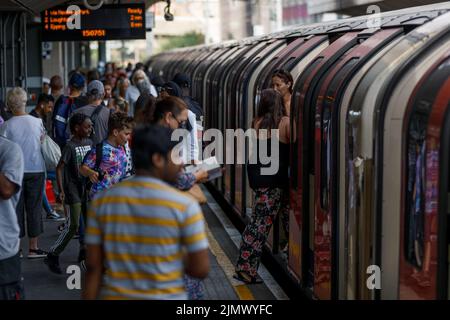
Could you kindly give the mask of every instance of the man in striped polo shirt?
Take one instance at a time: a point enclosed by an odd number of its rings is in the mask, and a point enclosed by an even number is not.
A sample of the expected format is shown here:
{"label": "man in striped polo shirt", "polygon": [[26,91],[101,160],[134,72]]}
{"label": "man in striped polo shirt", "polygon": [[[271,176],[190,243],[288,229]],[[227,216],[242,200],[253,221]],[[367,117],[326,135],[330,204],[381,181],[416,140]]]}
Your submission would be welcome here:
{"label": "man in striped polo shirt", "polygon": [[206,235],[203,215],[197,202],[170,186],[169,183],[176,181],[177,175],[181,168],[172,157],[172,150],[178,142],[171,141],[172,130],[158,126],[144,126],[136,129],[133,135],[132,156],[136,171],[136,176],[120,183],[101,193],[92,202],[88,212],[88,227],[86,231],[87,255],[87,272],[83,295],[84,299],[187,299],[183,278],[184,273],[199,279],[205,278],[209,270],[208,243]]}

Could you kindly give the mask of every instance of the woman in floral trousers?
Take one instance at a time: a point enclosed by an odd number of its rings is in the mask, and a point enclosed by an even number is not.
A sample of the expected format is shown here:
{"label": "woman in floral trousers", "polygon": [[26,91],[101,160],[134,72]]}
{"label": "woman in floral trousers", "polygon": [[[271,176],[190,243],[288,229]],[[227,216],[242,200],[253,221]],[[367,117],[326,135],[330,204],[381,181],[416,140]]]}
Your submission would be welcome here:
{"label": "woman in floral trousers", "polygon": [[[262,282],[257,276],[262,250],[277,214],[281,214],[282,223],[287,236],[288,216],[288,174],[289,152],[289,119],[286,114],[281,95],[273,89],[262,90],[260,102],[258,106],[257,116],[253,121],[252,127],[257,130],[257,149],[263,144],[267,144],[268,155],[273,153],[271,139],[278,139],[279,151],[278,157],[273,157],[272,161],[278,161],[278,171],[272,175],[264,175],[261,169],[272,164],[262,164],[259,158],[256,164],[247,164],[247,170],[250,186],[255,193],[255,198],[251,221],[243,232],[239,255],[235,269],[236,273],[235,278],[249,284]],[[264,135],[268,139],[263,139]]]}

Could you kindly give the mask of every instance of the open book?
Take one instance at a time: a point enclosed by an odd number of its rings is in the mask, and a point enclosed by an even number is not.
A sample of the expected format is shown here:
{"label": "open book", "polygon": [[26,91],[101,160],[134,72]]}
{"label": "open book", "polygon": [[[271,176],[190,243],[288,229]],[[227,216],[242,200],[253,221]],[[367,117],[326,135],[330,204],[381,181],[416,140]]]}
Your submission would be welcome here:
{"label": "open book", "polygon": [[221,176],[222,176],[222,172],[220,164],[217,161],[216,157],[212,157],[205,159],[194,165],[190,165],[184,168],[187,173],[193,173],[199,170],[204,170],[208,172],[208,181],[215,179]]}

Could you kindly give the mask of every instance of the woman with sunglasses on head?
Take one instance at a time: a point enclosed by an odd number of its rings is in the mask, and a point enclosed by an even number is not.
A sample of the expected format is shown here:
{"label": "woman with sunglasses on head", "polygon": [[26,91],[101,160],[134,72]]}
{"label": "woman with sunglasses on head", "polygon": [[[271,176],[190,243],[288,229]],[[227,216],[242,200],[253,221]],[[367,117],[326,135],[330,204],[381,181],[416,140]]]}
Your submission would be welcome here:
{"label": "woman with sunglasses on head", "polygon": [[286,110],[286,113],[289,118],[290,114],[290,108],[291,100],[293,89],[293,78],[291,74],[287,71],[283,69],[277,69],[272,74],[272,83],[271,88],[279,92],[282,97],[284,106]]}
{"label": "woman with sunglasses on head", "polygon": [[[166,96],[152,105],[148,106],[147,108],[149,116],[147,118],[151,123],[171,128],[173,130],[180,129],[184,129],[188,120],[188,111],[187,106],[182,99],[172,96]],[[204,170],[200,170],[194,173],[187,173],[183,171],[179,174],[175,187],[183,191],[188,190],[193,187],[196,183],[201,183],[206,181],[208,177],[208,172]],[[185,284],[189,300],[198,300],[202,299],[204,295],[204,291],[201,280],[200,280],[185,276]],[[148,104],[152,104],[151,99]]]}
{"label": "woman with sunglasses on head", "polygon": [[[188,110],[186,105],[182,99],[172,96],[168,96],[156,102],[155,106],[147,109],[153,109],[153,111],[148,111],[147,119],[152,123],[171,128],[172,130],[179,129],[186,129],[188,118]],[[208,177],[208,173],[202,169],[192,174],[182,173],[180,176],[179,180],[176,185],[177,188],[181,190],[188,190],[196,183],[200,183],[206,181]],[[152,101],[148,102],[152,104]]]}

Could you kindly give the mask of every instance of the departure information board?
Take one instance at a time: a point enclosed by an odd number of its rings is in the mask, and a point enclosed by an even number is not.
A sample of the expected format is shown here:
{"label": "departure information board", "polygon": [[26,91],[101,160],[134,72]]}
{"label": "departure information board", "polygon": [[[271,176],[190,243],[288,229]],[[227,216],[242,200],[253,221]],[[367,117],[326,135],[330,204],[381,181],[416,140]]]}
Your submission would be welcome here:
{"label": "departure information board", "polygon": [[[101,40],[116,40],[145,39],[146,35],[145,10],[145,4],[141,4],[103,5],[100,9],[94,10],[87,9],[82,5],[80,5],[80,11],[67,11],[68,6],[57,6],[41,12],[43,41],[78,41]],[[80,23],[77,25],[77,17]]]}

